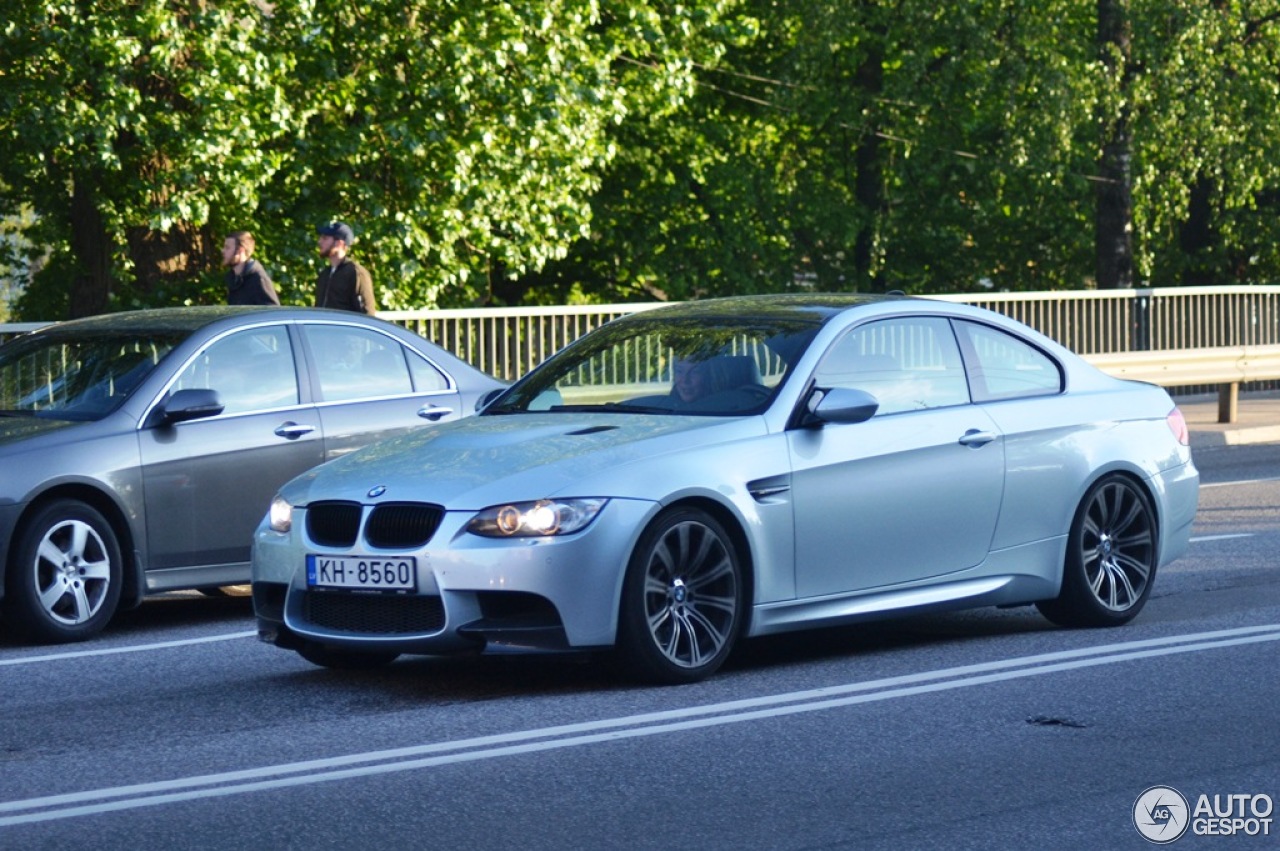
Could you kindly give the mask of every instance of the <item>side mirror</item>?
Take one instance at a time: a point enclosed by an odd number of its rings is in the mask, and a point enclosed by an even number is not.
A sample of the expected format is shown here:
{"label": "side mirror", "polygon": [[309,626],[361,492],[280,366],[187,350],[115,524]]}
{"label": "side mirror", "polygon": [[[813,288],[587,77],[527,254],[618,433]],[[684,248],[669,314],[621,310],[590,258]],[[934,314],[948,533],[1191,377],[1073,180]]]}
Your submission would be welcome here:
{"label": "side mirror", "polygon": [[216,391],[211,389],[183,389],[172,393],[157,409],[163,424],[170,424],[214,416],[221,413],[225,407]]}
{"label": "side mirror", "polygon": [[479,413],[503,393],[506,391],[507,387],[499,387],[491,390],[482,395],[477,401],[475,405],[475,412]]}
{"label": "side mirror", "polygon": [[871,393],[855,388],[833,388],[825,390],[816,388],[811,394],[807,403],[808,411],[802,423],[804,427],[819,427],[826,423],[859,423],[871,419],[879,408],[879,402]]}

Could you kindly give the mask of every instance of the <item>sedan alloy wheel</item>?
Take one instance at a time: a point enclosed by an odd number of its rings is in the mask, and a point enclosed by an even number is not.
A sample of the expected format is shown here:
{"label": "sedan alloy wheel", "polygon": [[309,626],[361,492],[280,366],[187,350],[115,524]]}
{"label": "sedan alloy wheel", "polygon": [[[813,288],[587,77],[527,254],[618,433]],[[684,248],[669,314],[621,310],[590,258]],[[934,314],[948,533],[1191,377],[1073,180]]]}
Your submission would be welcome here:
{"label": "sedan alloy wheel", "polygon": [[9,611],[18,630],[33,641],[58,642],[81,640],[99,633],[113,615],[119,599],[122,570],[121,551],[113,529],[99,511],[84,503],[73,500],[59,500],[42,509],[24,529],[10,584]]}

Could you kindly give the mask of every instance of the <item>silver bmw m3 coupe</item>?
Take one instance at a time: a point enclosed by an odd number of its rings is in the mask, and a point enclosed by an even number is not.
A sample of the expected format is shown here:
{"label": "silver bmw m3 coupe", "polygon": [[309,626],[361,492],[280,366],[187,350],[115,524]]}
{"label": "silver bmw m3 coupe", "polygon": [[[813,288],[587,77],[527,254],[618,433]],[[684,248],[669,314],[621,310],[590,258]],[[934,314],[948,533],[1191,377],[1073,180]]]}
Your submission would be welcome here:
{"label": "silver bmw m3 coupe", "polygon": [[1110,378],[1051,340],[1005,316],[967,306],[915,298],[805,295],[730,298],[674,305],[621,318],[577,340],[489,402],[479,416],[387,440],[312,470],[283,487],[256,533],[252,563],[254,605],[262,638],[326,667],[386,664],[400,654],[611,649],[639,679],[687,683],[714,673],[742,637],[932,610],[1031,603],[1056,624],[1075,627],[1120,625],[1137,616],[1149,598],[1158,570],[1185,551],[1197,506],[1199,481],[1181,414],[1163,388]]}

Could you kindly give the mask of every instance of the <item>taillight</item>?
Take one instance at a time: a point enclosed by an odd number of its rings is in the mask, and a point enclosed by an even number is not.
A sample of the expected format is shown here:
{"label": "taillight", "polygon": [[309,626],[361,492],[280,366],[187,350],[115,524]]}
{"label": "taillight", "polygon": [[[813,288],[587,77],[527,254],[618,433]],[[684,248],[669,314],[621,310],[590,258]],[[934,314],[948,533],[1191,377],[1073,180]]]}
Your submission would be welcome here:
{"label": "taillight", "polygon": [[1169,427],[1175,437],[1180,444],[1188,447],[1190,442],[1188,427],[1185,418],[1179,408],[1174,407],[1167,416],[1166,420]]}

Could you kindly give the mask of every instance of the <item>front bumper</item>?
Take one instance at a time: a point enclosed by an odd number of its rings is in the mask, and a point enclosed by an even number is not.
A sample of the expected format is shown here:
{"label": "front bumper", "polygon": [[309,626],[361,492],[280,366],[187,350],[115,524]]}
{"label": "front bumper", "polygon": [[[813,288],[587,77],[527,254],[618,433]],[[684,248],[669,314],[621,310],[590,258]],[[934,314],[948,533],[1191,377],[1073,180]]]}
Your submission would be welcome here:
{"label": "front bumper", "polygon": [[[541,538],[495,539],[481,537],[464,532],[473,511],[446,512],[430,542],[420,549],[390,551],[364,546],[362,536],[348,551],[323,547],[307,540],[305,508],[294,511],[293,532],[285,536],[260,525],[255,537],[253,560],[254,605],[262,638],[283,647],[296,647],[300,641],[358,650],[429,654],[571,650],[614,644],[622,580],[636,538],[659,506],[653,502],[613,499],[586,529],[572,535]],[[418,570],[416,593],[377,593],[311,589],[306,585],[306,555],[415,556]]]}

